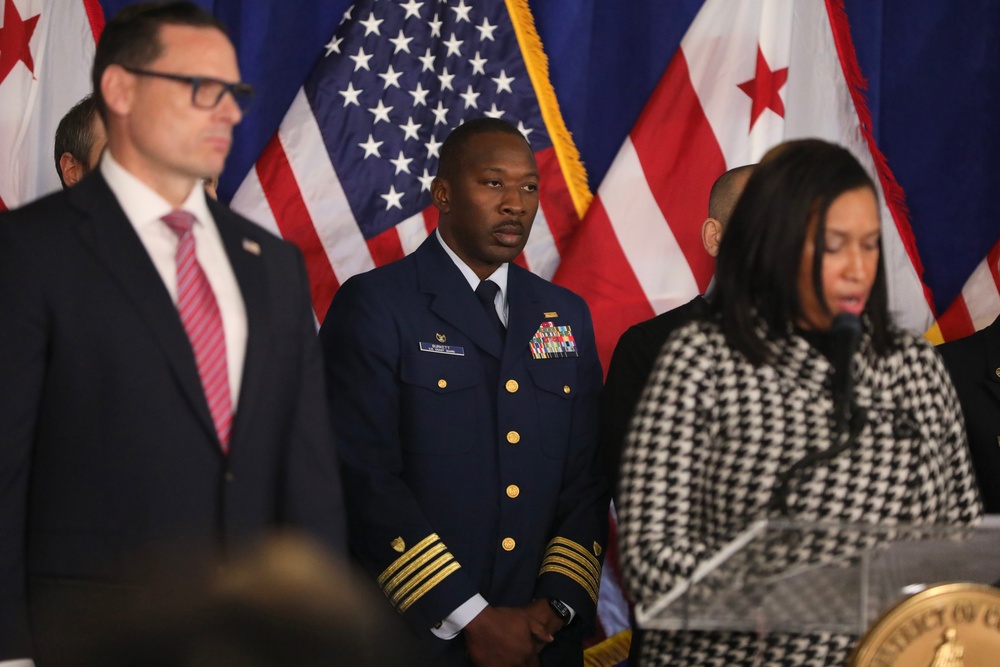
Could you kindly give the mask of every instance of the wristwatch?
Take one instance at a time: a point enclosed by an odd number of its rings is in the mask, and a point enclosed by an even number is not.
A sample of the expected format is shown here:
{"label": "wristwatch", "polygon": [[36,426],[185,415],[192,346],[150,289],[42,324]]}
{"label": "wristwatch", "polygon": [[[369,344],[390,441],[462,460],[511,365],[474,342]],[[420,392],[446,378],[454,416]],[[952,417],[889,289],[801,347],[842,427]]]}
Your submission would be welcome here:
{"label": "wristwatch", "polygon": [[572,614],[569,608],[560,600],[553,598],[549,598],[548,601],[550,607],[561,620],[563,621],[564,625],[568,624],[572,618]]}

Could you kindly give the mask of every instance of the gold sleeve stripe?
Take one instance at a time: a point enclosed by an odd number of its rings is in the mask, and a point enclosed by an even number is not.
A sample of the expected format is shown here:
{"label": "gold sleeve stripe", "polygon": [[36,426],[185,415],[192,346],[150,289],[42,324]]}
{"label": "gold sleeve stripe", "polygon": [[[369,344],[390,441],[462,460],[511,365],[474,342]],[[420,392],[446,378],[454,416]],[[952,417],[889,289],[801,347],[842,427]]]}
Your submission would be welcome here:
{"label": "gold sleeve stripe", "polygon": [[384,585],[384,582],[392,576],[396,570],[403,566],[432,543],[441,540],[437,534],[431,534],[400,556],[379,576],[378,580],[379,586]]}
{"label": "gold sleeve stripe", "polygon": [[388,595],[391,595],[394,589],[404,580],[411,576],[415,571],[424,567],[432,560],[441,554],[444,553],[450,556],[443,543],[439,542],[418,557],[414,559],[411,563],[401,570],[390,579],[382,584],[384,589]]}
{"label": "gold sleeve stripe", "polygon": [[595,567],[591,561],[581,558],[577,552],[558,546],[551,546],[545,554],[545,559],[558,555],[571,559],[587,572],[591,574],[597,581],[600,577],[600,569]]}
{"label": "gold sleeve stripe", "polygon": [[541,568],[540,573],[550,572],[566,576],[575,581],[583,587],[596,605],[597,602],[597,591],[585,580],[573,571],[568,571],[556,565],[546,565]]}
{"label": "gold sleeve stripe", "polygon": [[565,538],[559,537],[554,537],[549,543],[547,550],[559,545],[570,548],[576,551],[592,564],[595,569],[599,572],[601,568],[600,562],[588,549],[577,543]]}
{"label": "gold sleeve stripe", "polygon": [[433,577],[434,572],[440,569],[450,562],[455,562],[454,558],[448,551],[430,563],[402,586],[391,594],[390,599],[394,605],[398,605],[413,589],[417,587],[426,580]]}
{"label": "gold sleeve stripe", "polygon": [[418,601],[421,597],[451,574],[461,568],[458,562],[453,561],[448,565],[432,577],[399,604],[398,609],[400,613],[404,612],[413,604]]}
{"label": "gold sleeve stripe", "polygon": [[599,578],[595,577],[590,573],[579,566],[575,561],[569,560],[556,556],[550,556],[545,558],[542,564],[543,568],[548,565],[558,566],[566,570],[573,571],[580,577],[590,583],[591,587],[596,590],[599,589]]}

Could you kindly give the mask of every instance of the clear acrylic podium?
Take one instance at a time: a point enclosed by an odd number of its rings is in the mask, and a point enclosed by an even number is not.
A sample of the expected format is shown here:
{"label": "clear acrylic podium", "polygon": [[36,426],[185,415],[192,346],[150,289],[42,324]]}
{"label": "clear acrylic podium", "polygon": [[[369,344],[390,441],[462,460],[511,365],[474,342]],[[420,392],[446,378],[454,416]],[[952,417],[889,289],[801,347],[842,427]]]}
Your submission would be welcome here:
{"label": "clear acrylic podium", "polygon": [[696,568],[695,573],[652,604],[636,606],[636,623],[642,628],[664,630],[720,630],[762,632],[833,632],[861,636],[882,614],[903,599],[933,585],[954,582],[993,584],[1000,581],[1000,516],[990,516],[978,527],[879,526],[848,524],[801,523],[776,520],[759,520]]}

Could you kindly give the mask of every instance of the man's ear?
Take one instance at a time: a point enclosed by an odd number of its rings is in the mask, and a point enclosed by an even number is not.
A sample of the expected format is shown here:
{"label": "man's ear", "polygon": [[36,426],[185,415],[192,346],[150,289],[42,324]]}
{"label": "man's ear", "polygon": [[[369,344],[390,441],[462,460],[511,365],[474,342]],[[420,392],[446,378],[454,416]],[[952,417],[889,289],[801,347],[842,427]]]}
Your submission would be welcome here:
{"label": "man's ear", "polygon": [[710,217],[705,220],[702,226],[701,234],[703,245],[707,253],[713,257],[717,256],[723,232],[723,225],[719,220]]}
{"label": "man's ear", "polygon": [[72,186],[79,182],[85,173],[83,166],[71,153],[67,151],[60,156],[59,165],[63,181],[67,187]]}
{"label": "man's ear", "polygon": [[134,97],[134,90],[136,83],[136,77],[128,72],[119,65],[109,65],[102,74],[101,81],[101,93],[108,111],[112,114],[122,116],[127,115],[131,109]]}
{"label": "man's ear", "polygon": [[449,195],[450,197],[450,187],[446,180],[436,177],[432,182],[430,189],[433,205],[442,213],[448,213],[450,210]]}

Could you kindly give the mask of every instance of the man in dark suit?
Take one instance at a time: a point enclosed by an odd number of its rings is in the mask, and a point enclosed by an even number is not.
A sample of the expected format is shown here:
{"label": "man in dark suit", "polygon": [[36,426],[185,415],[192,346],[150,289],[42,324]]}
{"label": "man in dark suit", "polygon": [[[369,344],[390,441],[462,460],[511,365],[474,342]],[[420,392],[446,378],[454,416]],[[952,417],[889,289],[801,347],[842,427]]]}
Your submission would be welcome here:
{"label": "man in dark suit", "polygon": [[97,169],[75,186],[0,217],[0,535],[0,660],[40,655],[42,662],[65,644],[67,635],[102,607],[120,607],[141,593],[137,556],[168,544],[223,549],[282,524],[300,526],[335,549],[343,540],[342,501],[304,267],[297,251],[224,207],[205,200],[201,181],[221,171],[247,90],[240,82],[235,51],[213,16],[188,3],[133,5],[108,22],[97,47],[93,76],[98,103],[108,132],[108,150]]}
{"label": "man in dark suit", "polygon": [[991,325],[967,337],[937,347],[950,374],[963,410],[972,460],[983,502],[985,511],[992,514],[1000,513],[1000,316]]}
{"label": "man in dark suit", "polygon": [[[610,363],[601,402],[601,456],[603,468],[611,488],[617,490],[617,480],[621,456],[633,413],[662,347],[671,333],[685,324],[704,315],[708,308],[711,290],[711,284],[705,296],[696,296],[691,301],[631,327],[620,337]],[[709,203],[709,216],[702,225],[702,239],[705,251],[715,258],[726,225],[752,171],[754,164],[730,169],[718,178],[711,189]]]}
{"label": "man in dark suit", "polygon": [[597,414],[601,377],[589,312],[583,300],[511,263],[525,245],[538,205],[538,169],[527,141],[507,122],[488,118],[468,121],[450,134],[442,147],[438,174],[430,190],[440,214],[439,227],[411,256],[348,280],[337,293],[321,331],[334,426],[341,446],[351,549],[442,664],[582,664],[582,636],[594,618],[607,525],[607,488],[595,467]]}

